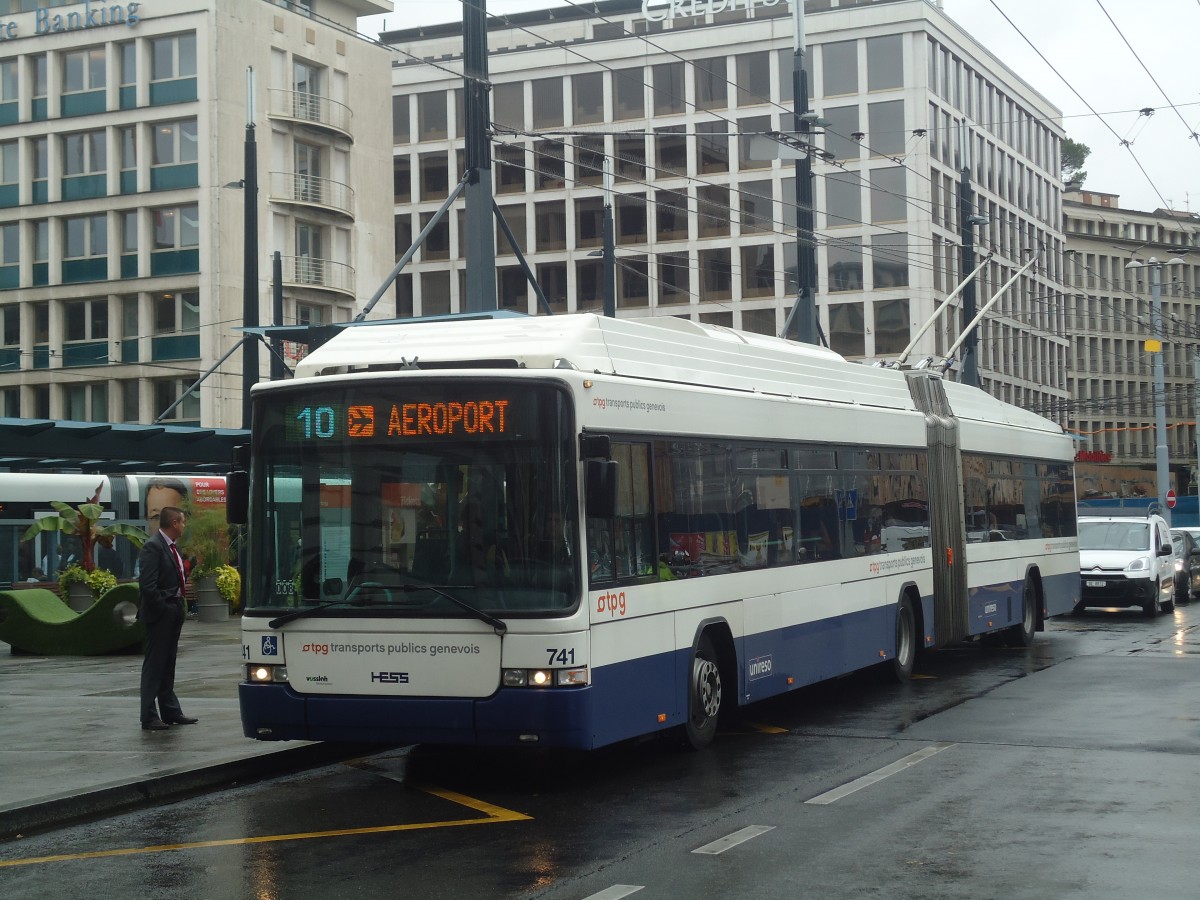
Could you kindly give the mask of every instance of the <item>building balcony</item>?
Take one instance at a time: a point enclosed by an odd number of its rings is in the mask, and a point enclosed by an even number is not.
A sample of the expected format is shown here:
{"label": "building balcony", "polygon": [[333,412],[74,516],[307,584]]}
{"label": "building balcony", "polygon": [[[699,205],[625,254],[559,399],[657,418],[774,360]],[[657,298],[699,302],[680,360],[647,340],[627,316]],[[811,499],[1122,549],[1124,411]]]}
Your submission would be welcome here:
{"label": "building balcony", "polygon": [[270,118],[293,121],[325,131],[337,134],[353,140],[351,128],[352,111],[346,105],[318,94],[272,88],[269,92],[269,107],[268,114]]}
{"label": "building balcony", "polygon": [[329,211],[353,218],[354,208],[354,190],[346,184],[315,176],[292,172],[270,172],[270,200],[296,204]]}
{"label": "building balcony", "polygon": [[282,260],[284,286],[322,289],[354,296],[354,268],[344,263],[307,256],[284,256]]}

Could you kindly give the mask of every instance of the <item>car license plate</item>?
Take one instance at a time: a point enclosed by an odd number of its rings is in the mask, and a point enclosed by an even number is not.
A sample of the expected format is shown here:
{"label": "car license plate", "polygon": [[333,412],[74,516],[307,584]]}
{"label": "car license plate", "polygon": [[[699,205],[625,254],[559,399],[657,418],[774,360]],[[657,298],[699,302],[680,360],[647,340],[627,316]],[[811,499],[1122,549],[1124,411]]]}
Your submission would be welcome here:
{"label": "car license plate", "polygon": [[1084,583],[1087,587],[1096,588],[1102,588],[1106,586],[1106,582],[1102,580],[1088,580]]}

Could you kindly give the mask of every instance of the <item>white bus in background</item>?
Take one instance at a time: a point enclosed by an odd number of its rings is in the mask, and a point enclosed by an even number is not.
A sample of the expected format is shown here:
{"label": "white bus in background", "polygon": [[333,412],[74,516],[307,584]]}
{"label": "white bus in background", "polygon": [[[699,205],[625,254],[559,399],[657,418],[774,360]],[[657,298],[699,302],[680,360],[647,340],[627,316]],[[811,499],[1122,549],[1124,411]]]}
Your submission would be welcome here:
{"label": "white bus in background", "polygon": [[[256,385],[248,474],[230,482],[230,507],[237,515],[248,498],[249,556],[243,621],[244,680],[239,687],[244,733],[251,738],[589,747],[675,729],[695,747],[710,742],[722,712],[870,665],[907,679],[917,651],[991,633],[1022,646],[1048,618],[1072,610],[1079,594],[1071,440],[1055,424],[934,374],[862,367],[823,349],[673,318],[631,320],[575,316],[482,318],[349,327],[301,361],[293,381]],[[968,523],[984,520],[1011,540],[968,543]]]}
{"label": "white bus in background", "polygon": [[[225,476],[165,473],[145,473],[120,475],[36,472],[0,473],[0,585],[54,581],[58,571],[72,563],[80,563],[78,542],[71,536],[56,532],[42,532],[26,542],[22,538],[31,524],[39,518],[58,514],[51,501],[57,501],[75,507],[94,500],[103,507],[103,524],[119,522],[154,529],[149,519],[164,505],[184,505],[189,509],[223,507],[225,498]],[[128,541],[117,539],[112,549],[99,548],[96,564],[113,572],[119,578],[132,578],[137,550]]]}

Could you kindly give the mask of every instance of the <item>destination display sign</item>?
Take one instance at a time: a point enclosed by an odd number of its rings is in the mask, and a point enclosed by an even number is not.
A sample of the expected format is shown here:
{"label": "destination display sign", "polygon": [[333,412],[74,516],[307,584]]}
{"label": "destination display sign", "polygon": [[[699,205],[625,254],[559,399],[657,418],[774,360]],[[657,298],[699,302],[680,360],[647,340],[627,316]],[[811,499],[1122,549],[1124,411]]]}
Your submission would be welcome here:
{"label": "destination display sign", "polygon": [[500,439],[515,436],[517,421],[532,414],[511,397],[499,395],[481,395],[462,399],[407,397],[403,399],[360,402],[289,404],[284,411],[285,440],[289,443],[353,442],[362,441],[386,442],[404,440],[471,439]]}

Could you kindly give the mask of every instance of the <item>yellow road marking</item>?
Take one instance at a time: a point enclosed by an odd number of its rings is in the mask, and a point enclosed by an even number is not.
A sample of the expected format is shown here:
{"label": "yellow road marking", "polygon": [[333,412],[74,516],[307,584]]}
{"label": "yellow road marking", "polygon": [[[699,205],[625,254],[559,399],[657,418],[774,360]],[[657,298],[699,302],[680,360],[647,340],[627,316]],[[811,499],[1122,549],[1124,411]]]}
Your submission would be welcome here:
{"label": "yellow road marking", "polygon": [[401,824],[274,835],[181,843],[135,848],[125,848],[0,861],[1,868],[74,860],[105,858],[207,848],[271,843],[343,836],[390,833],[416,830],[532,820],[531,816],[501,807],[451,791],[429,786],[418,786],[424,792],[483,813],[486,817],[433,822]]}
{"label": "yellow road marking", "polygon": [[752,729],[759,732],[769,734],[783,734],[788,733],[788,729],[776,726],[768,725],[747,721],[743,721],[743,724]]}

